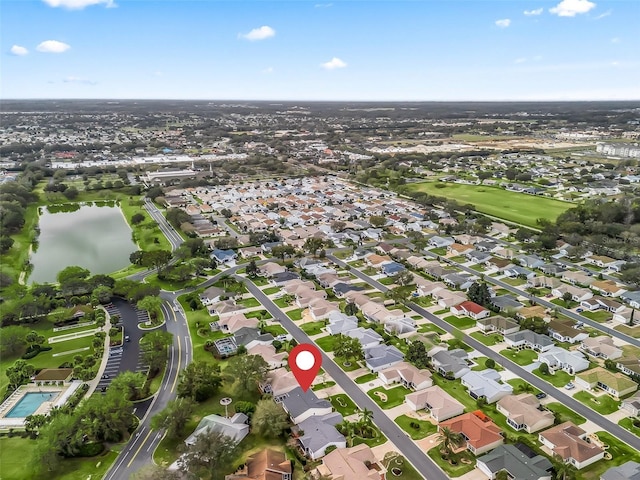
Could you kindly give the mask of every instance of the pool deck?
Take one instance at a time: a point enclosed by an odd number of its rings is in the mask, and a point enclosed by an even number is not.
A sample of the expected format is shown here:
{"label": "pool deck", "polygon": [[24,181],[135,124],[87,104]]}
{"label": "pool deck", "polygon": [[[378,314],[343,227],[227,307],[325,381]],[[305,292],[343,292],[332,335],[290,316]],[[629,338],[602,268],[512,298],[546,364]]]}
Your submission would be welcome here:
{"label": "pool deck", "polygon": [[48,414],[53,407],[58,407],[64,405],[68,399],[80,386],[84,382],[78,381],[74,381],[63,386],[39,386],[32,384],[21,386],[6,400],[0,406],[0,428],[15,428],[24,426],[25,417],[7,418],[5,415],[28,393],[57,393],[56,397],[51,401],[43,402],[33,414]]}

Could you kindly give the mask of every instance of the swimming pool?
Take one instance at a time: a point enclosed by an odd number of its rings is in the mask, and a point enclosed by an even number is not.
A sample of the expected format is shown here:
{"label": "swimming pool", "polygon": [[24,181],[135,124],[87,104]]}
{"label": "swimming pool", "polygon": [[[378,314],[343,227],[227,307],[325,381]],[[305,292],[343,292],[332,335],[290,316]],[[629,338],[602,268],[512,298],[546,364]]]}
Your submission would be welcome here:
{"label": "swimming pool", "polygon": [[22,418],[32,414],[39,408],[42,403],[50,401],[57,396],[59,392],[28,392],[12,408],[5,416],[8,418]]}

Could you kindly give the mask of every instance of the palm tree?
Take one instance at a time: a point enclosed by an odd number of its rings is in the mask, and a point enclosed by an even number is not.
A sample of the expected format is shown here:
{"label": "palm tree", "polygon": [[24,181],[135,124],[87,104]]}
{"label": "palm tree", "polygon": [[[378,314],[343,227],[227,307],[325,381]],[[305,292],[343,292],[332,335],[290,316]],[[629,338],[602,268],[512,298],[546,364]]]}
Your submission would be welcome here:
{"label": "palm tree", "polygon": [[566,463],[562,463],[556,468],[556,472],[555,479],[558,480],[574,480],[576,477],[577,469],[573,465]]}
{"label": "palm tree", "polygon": [[363,438],[370,436],[373,432],[372,419],[373,421],[373,412],[365,408],[359,412],[359,417],[358,426],[360,434]]}
{"label": "palm tree", "polygon": [[441,427],[439,433],[438,439],[440,442],[441,452],[444,451],[444,453],[448,455],[452,453],[452,446],[457,446],[462,442],[462,438],[461,434],[453,431],[447,427]]}
{"label": "palm tree", "polygon": [[527,383],[520,383],[516,389],[517,393],[532,393],[534,392],[534,388],[531,384]]}

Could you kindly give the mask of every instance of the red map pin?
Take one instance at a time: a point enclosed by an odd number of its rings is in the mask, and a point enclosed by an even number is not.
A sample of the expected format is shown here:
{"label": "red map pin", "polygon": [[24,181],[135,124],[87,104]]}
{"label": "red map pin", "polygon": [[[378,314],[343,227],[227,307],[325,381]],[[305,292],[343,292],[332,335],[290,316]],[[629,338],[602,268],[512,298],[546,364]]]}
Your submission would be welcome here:
{"label": "red map pin", "polygon": [[290,353],[288,359],[289,366],[300,386],[304,392],[308,390],[320,369],[322,362],[321,354],[317,347],[311,344],[298,344]]}

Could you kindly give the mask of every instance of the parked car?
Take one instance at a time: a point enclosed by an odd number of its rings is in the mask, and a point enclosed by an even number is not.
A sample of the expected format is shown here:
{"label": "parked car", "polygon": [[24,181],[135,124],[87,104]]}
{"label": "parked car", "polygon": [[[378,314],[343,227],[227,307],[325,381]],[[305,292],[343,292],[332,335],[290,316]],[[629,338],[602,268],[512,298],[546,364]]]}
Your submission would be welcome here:
{"label": "parked car", "polygon": [[130,338],[127,334],[125,337],[125,342],[130,342]]}
{"label": "parked car", "polygon": [[101,378],[105,379],[109,379],[111,377],[107,374],[105,374],[101,376],[103,377]]}
{"label": "parked car", "polygon": [[575,385],[573,383],[569,382],[570,383],[566,384],[564,388],[567,390],[571,390],[575,388]]}
{"label": "parked car", "polygon": [[582,308],[577,308],[576,311],[577,313],[581,313],[585,310]]}
{"label": "parked car", "polygon": [[542,392],[541,392],[537,394],[536,393],[536,398],[538,399],[542,399],[547,397],[546,393]]}

